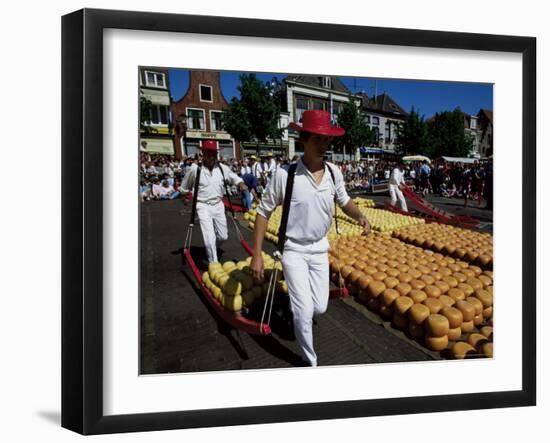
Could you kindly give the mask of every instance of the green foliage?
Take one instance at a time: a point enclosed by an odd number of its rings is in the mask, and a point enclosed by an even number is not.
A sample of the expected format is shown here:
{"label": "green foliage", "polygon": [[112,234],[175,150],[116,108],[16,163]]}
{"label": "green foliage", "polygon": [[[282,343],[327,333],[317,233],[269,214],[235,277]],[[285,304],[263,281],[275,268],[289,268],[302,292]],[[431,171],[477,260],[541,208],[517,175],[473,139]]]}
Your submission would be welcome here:
{"label": "green foliage", "polygon": [[418,154],[427,155],[430,150],[428,134],[428,128],[423,116],[421,117],[415,110],[414,106],[413,106],[406,121],[401,125],[399,127],[396,142],[396,149],[399,154],[404,155],[413,155]]}
{"label": "green foliage", "polygon": [[345,134],[341,137],[335,138],[335,151],[342,152],[345,147],[346,153],[353,155],[357,148],[374,143],[374,133],[365,122],[366,118],[364,113],[356,104],[355,100],[350,95],[349,102],[345,103],[337,118],[337,124],[345,130]]}
{"label": "green foliage", "polygon": [[152,102],[143,95],[141,90],[140,99],[140,131],[145,134],[151,134],[152,132],[156,132],[156,130],[150,126],[151,117],[153,108]]}
{"label": "green foliage", "polygon": [[264,142],[270,139],[276,139],[281,137],[282,131],[279,127],[280,111],[280,98],[274,95],[274,89],[270,83],[264,84],[256,78],[255,74],[242,74],[240,78],[240,84],[237,89],[240,93],[240,99],[233,97],[228,107],[222,114],[223,127],[234,138],[239,141],[249,141]]}
{"label": "green foliage", "polygon": [[445,111],[441,113],[436,113],[433,120],[430,125],[429,134],[429,150],[426,154],[433,157],[446,156],[466,157],[470,153],[473,143],[473,138],[466,133],[464,127],[464,116],[459,107],[452,111]]}

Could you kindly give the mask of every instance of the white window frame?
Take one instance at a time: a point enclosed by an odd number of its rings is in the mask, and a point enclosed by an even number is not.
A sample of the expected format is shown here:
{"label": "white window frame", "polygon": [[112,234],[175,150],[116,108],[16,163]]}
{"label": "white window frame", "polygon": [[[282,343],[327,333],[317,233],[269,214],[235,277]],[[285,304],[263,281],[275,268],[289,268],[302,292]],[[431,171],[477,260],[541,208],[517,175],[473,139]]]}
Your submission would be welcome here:
{"label": "white window frame", "polygon": [[[145,85],[148,86],[167,89],[166,82],[166,77],[165,73],[159,72],[157,71],[145,70]],[[149,82],[148,75],[150,73],[155,75],[155,84],[152,84]],[[161,86],[158,84],[156,75],[160,75],[162,77],[163,81],[163,85]]]}
{"label": "white window frame", "polygon": [[218,113],[222,114],[224,112],[221,110],[209,110],[210,126],[211,132],[226,132],[222,129],[213,129],[213,124],[214,120],[212,117],[212,113]]}
{"label": "white window frame", "polygon": [[[205,109],[202,108],[186,107],[187,123],[187,128],[191,130],[197,130],[206,131],[206,114]],[[191,128],[189,125],[189,121],[190,117],[189,115],[189,111],[202,111],[203,115],[204,128]]]}
{"label": "white window frame", "polygon": [[[157,115],[159,123],[153,123],[151,119],[148,123],[150,125],[148,126],[157,127],[168,127],[168,125],[170,121],[170,108],[168,105],[156,104],[153,103],[152,106],[155,109],[152,111],[157,113]],[[163,123],[159,121],[162,119],[160,117],[160,107],[165,107],[166,109],[167,123]]]}
{"label": "white window frame", "polygon": [[[213,86],[205,84],[200,84],[199,82],[199,100],[202,102],[213,103]],[[210,92],[211,100],[204,100],[202,97],[202,92],[201,88],[204,87],[210,88]]]}
{"label": "white window frame", "polygon": [[330,76],[323,76],[323,87],[327,89],[330,89],[332,85],[331,78]]}

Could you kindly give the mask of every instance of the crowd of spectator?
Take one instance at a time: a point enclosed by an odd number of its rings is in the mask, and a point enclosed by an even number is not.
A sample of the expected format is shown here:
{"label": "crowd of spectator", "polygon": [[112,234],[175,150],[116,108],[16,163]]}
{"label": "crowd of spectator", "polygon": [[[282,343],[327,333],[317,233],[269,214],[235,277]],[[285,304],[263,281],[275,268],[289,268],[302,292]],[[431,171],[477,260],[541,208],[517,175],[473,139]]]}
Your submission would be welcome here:
{"label": "crowd of spectator", "polygon": [[[406,163],[403,173],[408,183],[412,183],[415,191],[424,195],[434,194],[450,198],[462,198],[466,206],[469,200],[477,201],[480,206],[485,199],[488,208],[492,208],[492,162],[459,163],[455,162],[435,161],[433,163],[421,162]],[[174,156],[140,153],[140,201],[174,199],[187,194],[190,190],[181,188],[182,179],[192,164],[202,161],[200,154],[178,160]],[[243,178],[251,192],[242,196],[242,204],[249,209],[253,201],[259,199],[273,170],[279,167],[286,168],[298,159],[298,155],[291,159],[269,155],[259,158],[252,154],[243,159],[232,159],[226,158],[219,160]],[[387,182],[397,162],[386,160],[363,160],[359,161],[333,161],[343,172],[348,192],[359,193],[371,191],[373,185]],[[239,190],[233,186],[228,189],[232,196],[240,195]]]}

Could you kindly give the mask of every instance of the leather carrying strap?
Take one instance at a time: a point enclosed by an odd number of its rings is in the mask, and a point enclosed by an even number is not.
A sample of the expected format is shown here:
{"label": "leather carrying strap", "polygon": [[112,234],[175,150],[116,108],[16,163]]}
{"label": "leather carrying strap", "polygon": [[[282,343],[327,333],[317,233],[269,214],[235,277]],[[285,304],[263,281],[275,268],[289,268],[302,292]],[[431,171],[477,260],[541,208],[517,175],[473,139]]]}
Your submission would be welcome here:
{"label": "leather carrying strap", "polygon": [[224,169],[220,166],[222,165],[218,163],[218,167],[222,175],[224,186],[225,192],[227,199],[229,207],[231,213],[233,218],[235,219],[235,215],[234,210],[232,204],[230,200],[230,196],[228,191],[227,184],[223,170]]}
{"label": "leather carrying strap", "polygon": [[[286,234],[291,200],[293,189],[295,173],[296,173],[297,163],[292,163],[288,170],[288,174],[283,205],[283,210],[279,232],[277,248],[282,255],[284,249],[284,245],[286,240]],[[335,208],[334,209],[334,217],[336,230],[338,233],[338,223],[336,215],[336,201],[336,191],[334,197]],[[334,186],[336,187],[334,172],[331,167],[327,165]],[[326,165],[323,162],[323,167]]]}
{"label": "leather carrying strap", "polygon": [[201,166],[199,165],[197,169],[195,180],[193,193],[192,208],[191,213],[190,226],[193,226],[194,224],[196,212],[196,208],[198,196],[198,191],[200,178],[201,170]]}

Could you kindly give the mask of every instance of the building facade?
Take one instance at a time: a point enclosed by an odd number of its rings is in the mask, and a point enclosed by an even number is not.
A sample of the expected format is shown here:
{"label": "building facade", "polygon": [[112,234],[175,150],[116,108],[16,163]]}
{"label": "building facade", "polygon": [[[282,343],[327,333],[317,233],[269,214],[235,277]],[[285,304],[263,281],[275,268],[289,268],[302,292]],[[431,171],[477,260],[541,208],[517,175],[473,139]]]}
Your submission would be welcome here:
{"label": "building facade", "polygon": [[384,154],[395,154],[396,143],[399,127],[404,123],[409,114],[401,108],[387,93],[371,97],[364,93],[360,93],[357,95],[361,100],[361,107],[365,115],[366,120],[365,122],[375,134],[375,140],[374,145],[368,148],[374,148],[373,152],[377,149],[381,149]]}
{"label": "building facade", "polygon": [[140,151],[152,154],[161,154],[174,155],[173,130],[173,122],[171,112],[171,104],[170,89],[168,71],[164,69],[152,67],[141,67],[139,71],[140,121]]}
{"label": "building facade", "polygon": [[[288,75],[285,80],[286,88],[286,99],[289,122],[301,123],[303,112],[307,110],[321,110],[328,111],[331,116],[331,120],[335,123],[339,112],[350,99],[351,93],[347,87],[336,77],[332,76],[298,75]],[[299,155],[303,154],[303,149],[299,147],[297,142],[298,136],[297,132],[290,130],[287,135],[288,139],[288,157],[291,158],[295,155]]]}
{"label": "building facade", "polygon": [[493,110],[481,109],[480,110],[477,115],[477,119],[479,136],[479,152],[482,158],[485,158],[493,155]]}
{"label": "building facade", "polygon": [[193,156],[199,152],[203,140],[212,139],[217,141],[221,156],[225,158],[231,158],[240,156],[239,147],[228,133],[222,127],[222,113],[228,104],[222,93],[220,83],[220,73],[216,71],[189,71],[189,88],[181,99],[172,103],[172,114],[174,118],[174,138],[175,154],[177,158]]}
{"label": "building facade", "polygon": [[478,119],[476,115],[471,115],[463,112],[464,122],[464,130],[466,135],[472,138],[472,143],[471,150],[468,157],[474,157],[478,158],[481,156],[480,149],[480,143],[481,139],[480,134],[478,123]]}

